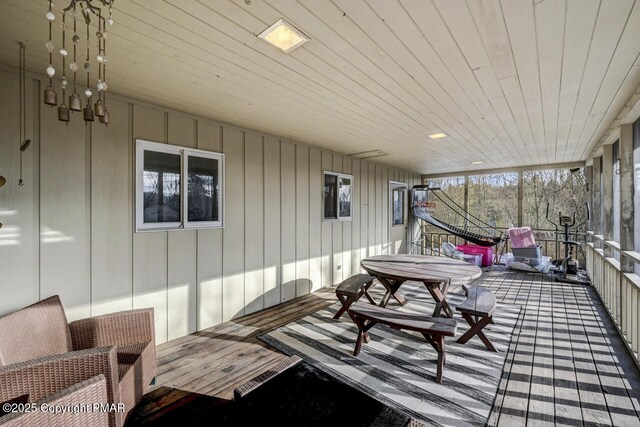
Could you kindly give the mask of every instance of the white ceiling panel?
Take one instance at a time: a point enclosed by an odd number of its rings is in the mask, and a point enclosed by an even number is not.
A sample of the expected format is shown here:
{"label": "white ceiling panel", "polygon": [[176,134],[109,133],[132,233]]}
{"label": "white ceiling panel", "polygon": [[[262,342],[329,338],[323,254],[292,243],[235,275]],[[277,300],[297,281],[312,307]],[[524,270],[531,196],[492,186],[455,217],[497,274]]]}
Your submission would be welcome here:
{"label": "white ceiling panel", "polygon": [[[640,84],[640,2],[632,0],[161,0],[115,0],[114,25],[109,32],[109,87],[113,92],[349,154],[373,150],[388,152],[377,161],[428,174],[584,161],[605,135]],[[27,43],[27,67],[42,74],[48,63],[47,41],[46,0],[0,0],[0,61],[16,66],[19,40]],[[287,55],[256,36],[280,18],[286,18],[312,40]],[[432,140],[427,135],[444,132],[447,138]],[[56,0],[56,11],[66,6],[66,0]]]}

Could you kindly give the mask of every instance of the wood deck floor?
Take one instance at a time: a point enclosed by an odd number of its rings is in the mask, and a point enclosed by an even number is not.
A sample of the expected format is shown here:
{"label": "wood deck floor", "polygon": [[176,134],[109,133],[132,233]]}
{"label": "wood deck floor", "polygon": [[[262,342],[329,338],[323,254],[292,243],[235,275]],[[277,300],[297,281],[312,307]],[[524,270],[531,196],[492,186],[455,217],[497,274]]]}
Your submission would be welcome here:
{"label": "wood deck floor", "polygon": [[[476,282],[491,288],[499,302],[521,305],[524,309],[519,323],[515,329],[494,411],[488,425],[509,426],[567,425],[580,426],[640,425],[640,373],[624,346],[593,288],[588,286],[555,283],[546,276],[506,270],[495,266],[492,271],[486,273]],[[170,388],[230,399],[234,388],[275,365],[285,356],[271,349],[257,339],[259,335],[334,303],[333,289],[325,289],[286,304],[223,324],[158,346],[158,389],[150,393],[155,406],[169,406],[184,393],[166,393]],[[159,408],[141,408],[151,411]]]}

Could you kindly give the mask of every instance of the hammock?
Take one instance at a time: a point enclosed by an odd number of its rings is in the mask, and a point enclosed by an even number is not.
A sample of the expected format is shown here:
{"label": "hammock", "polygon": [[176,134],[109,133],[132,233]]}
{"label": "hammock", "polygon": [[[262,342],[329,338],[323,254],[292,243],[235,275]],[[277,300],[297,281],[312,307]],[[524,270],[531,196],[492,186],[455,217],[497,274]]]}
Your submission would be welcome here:
{"label": "hammock", "polygon": [[491,225],[470,214],[443,192],[440,188],[420,185],[412,187],[412,211],[414,216],[449,233],[460,237],[465,240],[481,246],[493,246],[503,241],[502,232]]}

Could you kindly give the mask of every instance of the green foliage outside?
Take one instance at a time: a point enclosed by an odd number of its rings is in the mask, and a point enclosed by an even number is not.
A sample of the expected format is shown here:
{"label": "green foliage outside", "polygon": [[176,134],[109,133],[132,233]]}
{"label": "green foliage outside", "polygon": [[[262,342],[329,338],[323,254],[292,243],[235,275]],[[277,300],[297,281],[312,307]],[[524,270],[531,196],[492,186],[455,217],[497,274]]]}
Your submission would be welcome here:
{"label": "green foliage outside", "polygon": [[[528,226],[535,230],[535,237],[543,243],[546,254],[552,257],[561,256],[562,247],[558,245],[558,253],[556,249],[554,226],[546,220],[547,202],[549,206],[549,217],[558,224],[559,211],[564,215],[572,215],[576,211],[576,224],[586,221],[586,180],[583,169],[574,172],[564,169],[523,172],[523,211],[522,226]],[[504,229],[504,234],[509,227],[518,227],[518,173],[498,173],[483,175],[469,176],[468,195],[468,213],[497,228]],[[439,187],[457,204],[464,207],[464,195],[465,177],[449,177],[430,180],[429,185]],[[447,206],[440,203],[434,207],[433,216],[453,225],[464,226],[464,218],[451,212]],[[442,233],[439,229],[429,226],[424,228],[427,233]]]}

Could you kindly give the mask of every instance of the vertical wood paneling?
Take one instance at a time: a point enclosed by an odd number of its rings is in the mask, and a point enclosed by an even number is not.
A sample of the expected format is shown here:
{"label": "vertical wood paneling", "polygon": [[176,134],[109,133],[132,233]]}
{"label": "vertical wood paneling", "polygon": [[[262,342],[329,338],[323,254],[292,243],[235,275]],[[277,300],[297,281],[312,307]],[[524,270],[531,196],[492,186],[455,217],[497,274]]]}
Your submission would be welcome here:
{"label": "vertical wood paneling", "polygon": [[[323,219],[321,227],[322,235],[321,239],[322,249],[322,258],[321,262],[322,274],[322,286],[324,287],[333,285],[332,264],[332,232],[332,221],[324,221],[324,212],[322,212]],[[331,171],[333,167],[333,157],[331,152],[322,151],[321,161],[322,167],[321,185],[323,189],[321,197],[324,198],[324,171]]]}
{"label": "vertical wood paneling", "polygon": [[264,198],[263,175],[263,136],[247,132],[245,136],[245,192],[245,255],[245,313],[247,314],[255,312],[264,308]]}
{"label": "vertical wood paneling", "polygon": [[281,303],[281,256],[281,214],[280,147],[280,140],[266,135],[264,147],[264,205],[265,209],[264,226],[264,241],[265,245],[264,260],[264,302],[266,308]]}
{"label": "vertical wood paneling", "polygon": [[[352,274],[352,241],[353,219],[351,220],[342,222],[342,272],[343,280],[351,276]],[[352,166],[351,157],[343,158],[343,172],[347,174],[352,174]],[[355,196],[354,185],[354,180],[351,181],[352,201],[351,211],[352,219],[355,215],[354,208],[358,202],[358,197]]]}
{"label": "vertical wood paneling", "polygon": [[[0,300],[0,315],[10,312],[37,301],[40,293],[38,268],[39,262],[39,240],[37,224],[39,220],[38,216],[39,182],[33,170],[37,168],[39,144],[29,126],[27,130],[27,137],[33,141],[29,149],[23,153],[23,186],[18,186],[20,153],[18,149],[19,135],[19,112],[15,105],[19,95],[18,88],[18,75],[0,71],[0,116],[3,124],[17,124],[0,126],[0,174],[8,181],[0,189],[0,223],[4,224],[0,230],[0,295],[12,297]],[[39,111],[41,94],[36,81],[27,79],[27,104],[29,113],[34,112],[31,94],[35,93],[37,105],[35,114]],[[47,108],[46,114],[56,114]],[[28,120],[34,120],[30,113]]]}
{"label": "vertical wood paneling", "polygon": [[244,194],[245,189],[244,174],[244,132],[232,126],[223,126],[223,133],[224,149],[226,166],[225,177],[225,227],[223,238],[223,322],[243,315],[245,306],[244,283],[244,235],[245,217]]}
{"label": "vertical wood paneling", "polygon": [[[150,232],[146,233],[135,233],[133,237],[133,308],[154,307],[156,339],[158,343],[166,342],[168,336],[167,331],[168,308],[167,303],[167,270],[168,266],[167,253],[167,232]],[[160,142],[166,142],[165,127],[165,115],[162,111],[134,105],[133,110],[133,145],[136,138]],[[135,149],[131,152],[135,153]]]}
{"label": "vertical wood paneling", "polygon": [[[60,294],[70,319],[134,308],[154,307],[157,343],[170,340],[308,293],[321,287],[337,283],[360,270],[358,261],[367,256],[369,242],[376,247],[369,255],[381,252],[385,243],[382,216],[384,209],[384,180],[401,172],[297,143],[289,142],[182,113],[114,100],[109,106],[113,122],[108,128],[94,123],[92,129],[73,121],[68,127],[60,124],[50,110],[43,110],[34,128],[44,136],[40,160],[37,139],[25,155],[25,187],[17,188],[16,148],[7,142],[17,138],[9,128],[0,128],[0,167],[9,181],[0,194],[0,250],[0,277],[24,279],[24,286],[12,290],[12,301],[0,301],[0,315],[52,294]],[[224,229],[134,232],[136,138],[226,153]],[[323,170],[353,174],[352,221],[322,221]],[[38,230],[41,226],[42,253],[38,260]],[[41,88],[33,88],[39,106]],[[42,203],[42,219],[37,218],[38,204]],[[42,263],[42,280],[39,284],[38,263]],[[1,110],[10,119],[15,112]]]}
{"label": "vertical wood paneling", "polygon": [[367,256],[374,256],[380,254],[376,250],[376,165],[369,163],[368,166],[368,239],[368,251]]}
{"label": "vertical wood paneling", "polygon": [[282,274],[281,297],[281,302],[287,301],[296,297],[296,211],[295,200],[296,190],[295,181],[296,177],[295,162],[295,147],[292,143],[285,141],[281,141],[281,252]]}
{"label": "vertical wood paneling", "polygon": [[168,232],[167,289],[167,299],[168,341],[196,331],[197,324],[196,275],[196,253],[197,247],[195,230],[182,230]]}
{"label": "vertical wood paneling", "polygon": [[362,260],[368,256],[369,246],[369,229],[368,225],[369,219],[369,163],[362,161],[360,163],[360,208],[361,206],[360,215],[360,254],[359,258]]}
{"label": "vertical wood paneling", "polygon": [[362,183],[361,166],[361,160],[353,158],[352,163],[352,172],[354,176],[353,194],[355,203],[353,205],[354,210],[353,215],[351,246],[351,270],[352,274],[356,274],[361,271],[360,264],[362,257],[362,247],[360,238],[363,207],[361,192]]}
{"label": "vertical wood paneling", "polygon": [[295,205],[296,219],[296,297],[308,294],[311,288],[309,276],[309,224],[310,220],[309,211],[309,151],[308,147],[300,145],[296,145],[296,163],[295,195],[296,199]]}
{"label": "vertical wood paneling", "polygon": [[392,252],[390,248],[391,243],[390,242],[389,209],[389,179],[390,169],[387,167],[382,167],[382,181],[380,184],[381,194],[381,209],[380,213],[381,219],[381,228],[382,250],[382,254],[388,254]]}
{"label": "vertical wood paneling", "polygon": [[[168,339],[170,340],[196,331],[197,315],[197,247],[195,230],[182,230],[168,233],[168,259],[167,282],[168,292],[167,296],[168,306]],[[194,148],[196,147],[196,123],[193,117],[183,113],[169,112],[167,127],[169,144]]]}
{"label": "vertical wood paneling", "polygon": [[375,250],[377,255],[382,254],[383,252],[383,217],[382,210],[383,202],[382,195],[384,190],[383,188],[383,175],[382,177],[383,166],[376,164],[375,167],[375,228],[374,232],[375,236]]}
{"label": "vertical wood paneling", "polygon": [[91,273],[91,314],[96,315],[133,308],[133,285],[133,233],[133,159],[130,155],[132,148],[130,139],[129,104],[114,100],[109,102],[109,113],[112,124],[108,127],[96,124],[92,126],[91,168],[92,172],[91,187]]}
{"label": "vertical wood paneling", "polygon": [[[223,228],[197,230],[197,303],[198,307],[197,328],[201,330],[213,326],[222,322],[223,315],[222,280],[222,269],[223,249],[222,242]],[[222,152],[222,126],[210,120],[198,119],[197,126],[197,148],[218,152]]]}
{"label": "vertical wood paneling", "polygon": [[319,149],[311,148],[309,154],[309,278],[312,292],[319,289],[322,285],[322,185],[322,154]]}
{"label": "vertical wood paneling", "polygon": [[[332,226],[333,268],[333,279],[332,284],[339,284],[343,279],[342,269],[343,269],[342,235],[343,227],[343,221],[333,221]],[[343,157],[334,153],[333,158],[333,165],[332,170],[335,172],[343,172]]]}
{"label": "vertical wood paneling", "polygon": [[58,293],[64,305],[70,321],[90,315],[90,264],[90,238],[88,231],[90,216],[90,200],[86,197],[90,189],[89,183],[90,175],[90,153],[86,140],[87,128],[81,120],[72,121],[68,126],[58,121],[56,111],[49,108],[43,108],[41,114],[41,123],[46,132],[42,132],[41,157],[41,189],[40,193],[41,209],[41,299]]}

